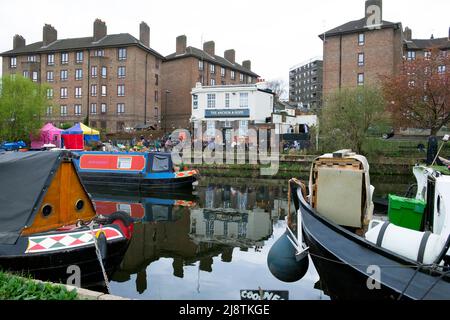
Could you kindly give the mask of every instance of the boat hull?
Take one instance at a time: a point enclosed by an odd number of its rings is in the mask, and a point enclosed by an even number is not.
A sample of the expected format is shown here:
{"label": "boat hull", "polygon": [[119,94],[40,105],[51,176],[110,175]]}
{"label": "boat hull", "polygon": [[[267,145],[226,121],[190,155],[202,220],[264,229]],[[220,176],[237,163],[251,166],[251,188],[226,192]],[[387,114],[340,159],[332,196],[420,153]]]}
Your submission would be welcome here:
{"label": "boat hull", "polygon": [[[44,243],[50,244],[55,242],[49,239],[59,239],[66,236],[84,237],[83,233],[78,230],[74,233],[53,233],[45,235],[46,238],[39,243],[33,239],[40,237],[21,237],[14,246],[0,246],[0,269],[14,273],[30,276],[36,279],[61,283],[67,283],[68,279],[77,272],[79,267],[79,274],[82,287],[89,287],[94,286],[104,281],[103,273],[97,255],[95,245],[92,241],[86,243],[85,245],[81,244],[56,250],[41,248],[34,254],[32,246],[36,244],[44,246]],[[108,278],[111,277],[121,262],[125,254],[130,242],[117,228],[109,227],[110,230],[115,230],[118,234],[112,239],[107,238],[105,245],[102,250],[104,255],[102,261]],[[88,230],[83,230],[85,234],[90,233]]]}
{"label": "boat hull", "polygon": [[121,174],[90,173],[80,173],[80,176],[84,185],[88,188],[93,187],[100,187],[119,188],[120,190],[137,191],[168,190],[188,189],[192,189],[193,183],[197,181],[197,176],[192,176],[177,178],[151,179],[147,179],[140,176]]}
{"label": "boat hull", "polygon": [[[445,300],[450,299],[450,284],[448,276],[439,278],[439,274],[424,270],[416,272],[419,265],[414,261],[404,258],[382,248],[375,246],[364,239],[320,216],[314,211],[304,199],[300,190],[296,190],[294,200],[296,208],[300,210],[302,217],[303,238],[309,248],[310,255],[321,279],[321,283],[324,290],[332,299],[341,300],[396,300],[400,298],[404,300],[418,300],[422,299],[439,300]],[[376,277],[377,283],[372,279]]]}

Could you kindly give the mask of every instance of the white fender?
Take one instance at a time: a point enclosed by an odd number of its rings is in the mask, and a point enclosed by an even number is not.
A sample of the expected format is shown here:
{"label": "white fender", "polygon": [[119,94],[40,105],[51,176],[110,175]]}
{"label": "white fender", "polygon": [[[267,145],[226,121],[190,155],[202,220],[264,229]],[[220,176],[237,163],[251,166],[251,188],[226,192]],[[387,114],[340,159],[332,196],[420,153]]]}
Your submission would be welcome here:
{"label": "white fender", "polygon": [[[393,225],[388,222],[376,221],[372,221],[370,226],[374,227],[366,233],[365,238],[370,242],[376,245],[381,243],[381,247],[404,257],[426,264],[432,264],[437,259],[443,248],[446,240],[443,240],[443,236],[434,234],[430,234],[427,240],[425,239],[426,233],[412,230]],[[423,254],[423,261],[418,261],[422,241],[426,241],[426,245]],[[384,228],[384,234],[382,234]]]}

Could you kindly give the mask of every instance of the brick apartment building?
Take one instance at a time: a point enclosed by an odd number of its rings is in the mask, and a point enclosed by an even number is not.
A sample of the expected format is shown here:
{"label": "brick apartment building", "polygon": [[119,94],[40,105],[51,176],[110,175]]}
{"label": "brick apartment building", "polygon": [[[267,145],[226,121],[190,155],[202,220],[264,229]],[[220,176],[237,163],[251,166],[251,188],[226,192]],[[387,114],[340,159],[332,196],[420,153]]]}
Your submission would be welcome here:
{"label": "brick apartment building", "polygon": [[163,114],[162,125],[166,132],[181,128],[190,129],[191,108],[191,90],[199,83],[205,86],[227,85],[250,84],[256,83],[259,76],[251,70],[251,61],[247,60],[240,64],[236,63],[236,54],[234,49],[225,51],[224,57],[216,55],[215,48],[215,43],[211,41],[204,43],[203,50],[198,49],[187,45],[187,37],[183,35],[176,38],[176,52],[166,57],[162,67],[161,85],[162,99],[162,110]]}
{"label": "brick apartment building", "polygon": [[37,83],[48,84],[50,88],[47,93],[49,104],[45,117],[45,121],[50,121],[57,125],[82,122],[88,117],[90,126],[101,129],[105,132],[114,132],[147,124],[156,126],[160,117],[160,79],[163,56],[150,47],[150,29],[146,23],[140,23],[140,40],[127,33],[108,35],[106,23],[98,19],[93,23],[93,37],[66,39],[58,39],[57,30],[48,24],[43,27],[43,41],[27,45],[24,38],[18,35],[14,37],[12,50],[3,53],[3,75],[22,75]]}
{"label": "brick apartment building", "polygon": [[[365,5],[365,17],[359,20],[349,22],[318,36],[323,40],[323,91],[324,97],[342,88],[351,88],[360,85],[378,85],[381,76],[392,76],[399,70],[404,60],[412,60],[417,56],[425,53],[429,48],[436,47],[447,51],[450,47],[449,37],[436,39],[412,39],[412,30],[406,27],[404,31],[401,22],[394,23],[382,20],[382,0],[366,0]],[[373,6],[379,7],[380,23],[374,23],[372,18],[375,11]]]}
{"label": "brick apartment building", "polygon": [[289,76],[289,102],[299,108],[318,110],[322,107],[323,76],[323,60],[319,59],[311,59],[310,61],[303,63],[291,68]]}

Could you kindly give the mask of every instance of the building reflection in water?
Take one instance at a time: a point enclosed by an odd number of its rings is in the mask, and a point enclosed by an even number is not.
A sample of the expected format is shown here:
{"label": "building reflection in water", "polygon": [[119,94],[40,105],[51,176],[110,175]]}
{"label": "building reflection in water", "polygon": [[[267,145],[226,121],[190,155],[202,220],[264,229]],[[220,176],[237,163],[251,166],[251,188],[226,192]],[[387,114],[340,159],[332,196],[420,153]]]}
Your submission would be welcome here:
{"label": "building reflection in water", "polygon": [[[282,187],[235,187],[215,185],[210,185],[198,190],[198,198],[196,202],[185,201],[179,194],[172,200],[154,198],[134,199],[128,199],[130,206],[134,200],[144,204],[145,212],[140,223],[136,223],[132,241],[119,269],[113,277],[113,281],[120,282],[130,281],[132,275],[136,274],[136,291],[142,294],[147,290],[151,289],[151,280],[147,276],[147,268],[154,262],[164,258],[172,259],[173,277],[184,278],[184,267],[198,265],[200,271],[213,272],[213,257],[220,257],[221,261],[227,263],[233,263],[233,251],[237,249],[244,251],[253,250],[257,253],[264,247],[265,241],[271,237],[273,232],[273,225],[284,218],[287,213],[287,201],[281,199],[285,198],[286,192]],[[122,199],[119,204],[124,207]],[[109,200],[114,203],[114,198]]]}

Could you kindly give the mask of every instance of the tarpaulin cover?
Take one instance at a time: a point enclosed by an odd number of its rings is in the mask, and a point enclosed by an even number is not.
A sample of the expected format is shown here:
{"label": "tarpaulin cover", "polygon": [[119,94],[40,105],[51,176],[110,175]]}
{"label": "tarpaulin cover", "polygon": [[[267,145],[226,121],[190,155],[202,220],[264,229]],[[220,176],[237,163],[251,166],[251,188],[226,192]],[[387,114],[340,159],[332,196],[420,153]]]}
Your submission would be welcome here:
{"label": "tarpaulin cover", "polygon": [[61,162],[62,152],[28,152],[24,153],[16,152],[7,152],[0,155],[0,245],[11,245],[15,244],[25,226],[31,225],[45,195],[44,188],[48,189],[55,173]]}
{"label": "tarpaulin cover", "polygon": [[48,122],[40,131],[40,135],[37,137],[32,137],[31,148],[34,149],[41,149],[44,145],[49,144],[53,144],[58,148],[62,147],[61,146],[61,133],[64,131],[53,126],[53,124],[49,123]]}
{"label": "tarpaulin cover", "polygon": [[62,137],[64,145],[65,148],[71,150],[83,150],[84,148],[84,144],[83,135],[81,134],[63,134]]}

